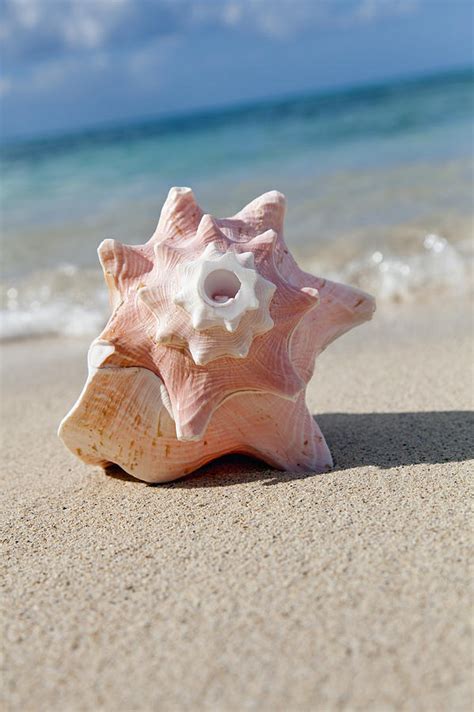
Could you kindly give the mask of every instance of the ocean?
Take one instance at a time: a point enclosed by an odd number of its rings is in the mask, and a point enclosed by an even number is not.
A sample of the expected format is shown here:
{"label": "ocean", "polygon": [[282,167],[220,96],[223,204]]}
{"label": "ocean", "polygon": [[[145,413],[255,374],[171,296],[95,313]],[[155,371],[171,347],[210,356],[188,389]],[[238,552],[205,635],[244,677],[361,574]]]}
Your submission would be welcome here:
{"label": "ocean", "polygon": [[190,185],[203,209],[220,217],[232,214],[265,190],[280,189],[288,199],[285,239],[303,266],[317,274],[353,283],[376,294],[380,303],[393,306],[403,302],[464,294],[468,288],[473,258],[473,95],[472,70],[264,102],[229,109],[133,123],[125,126],[110,126],[1,145],[1,194],[2,272],[0,290],[0,337],[6,339],[53,334],[74,336],[96,334],[108,316],[107,297],[96,252],[98,243],[108,236],[130,244],[145,242],[154,231],[165,196],[172,185]]}

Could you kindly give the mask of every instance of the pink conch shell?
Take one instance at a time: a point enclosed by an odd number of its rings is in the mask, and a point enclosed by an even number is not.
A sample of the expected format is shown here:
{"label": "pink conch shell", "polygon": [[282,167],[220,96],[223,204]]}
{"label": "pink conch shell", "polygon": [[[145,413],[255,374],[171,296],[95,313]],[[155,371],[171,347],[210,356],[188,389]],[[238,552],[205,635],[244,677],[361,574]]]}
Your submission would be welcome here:
{"label": "pink conch shell", "polygon": [[102,334],[92,344],[89,353],[89,377],[78,401],[60,425],[59,434],[69,449],[86,463],[106,466],[114,462],[134,477],[150,482],[165,482],[181,477],[222,454],[237,452],[255,456],[280,469],[321,472],[332,467],[331,456],[320,430],[305,406],[305,387],[313,373],[315,357],[336,337],[372,316],[375,306],[372,297],[356,289],[315,277],[300,270],[288,250],[282,236],[286,198],[274,190],[254,200],[232,218],[218,220],[202,213],[190,188],[173,188],[167,197],[154,236],[143,246],[127,246],[107,239],[98,247],[113,313]]}

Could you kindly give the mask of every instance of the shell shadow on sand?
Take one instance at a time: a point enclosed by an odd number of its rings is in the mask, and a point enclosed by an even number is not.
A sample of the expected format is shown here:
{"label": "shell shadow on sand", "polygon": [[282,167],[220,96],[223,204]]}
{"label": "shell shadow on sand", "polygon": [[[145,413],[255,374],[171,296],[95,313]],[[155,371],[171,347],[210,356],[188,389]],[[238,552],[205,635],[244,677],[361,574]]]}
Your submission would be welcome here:
{"label": "shell shadow on sand", "polygon": [[[384,469],[425,463],[462,462],[474,457],[474,445],[472,439],[474,420],[474,411],[429,411],[423,412],[380,413],[329,413],[318,415],[318,420],[334,455],[334,473],[355,468],[374,466]],[[242,455],[229,455],[215,460],[186,477],[174,482],[156,485],[148,485],[131,477],[117,466],[106,469],[108,475],[145,486],[184,488],[228,486],[247,482],[262,481],[266,485],[278,484],[308,477],[319,477],[313,472],[303,473],[284,472],[272,469],[260,461]]]}

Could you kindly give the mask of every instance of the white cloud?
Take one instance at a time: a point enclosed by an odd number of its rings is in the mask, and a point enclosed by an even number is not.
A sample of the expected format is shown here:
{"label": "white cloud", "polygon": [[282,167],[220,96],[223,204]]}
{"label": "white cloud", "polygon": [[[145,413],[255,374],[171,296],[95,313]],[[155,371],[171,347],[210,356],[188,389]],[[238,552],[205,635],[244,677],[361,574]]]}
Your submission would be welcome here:
{"label": "white cloud", "polygon": [[223,15],[223,20],[225,24],[231,27],[238,25],[241,19],[242,15],[242,9],[241,5],[237,2],[231,2],[224,6]]}
{"label": "white cloud", "polygon": [[418,0],[359,0],[354,9],[352,14],[348,16],[349,21],[367,23],[373,22],[378,18],[385,16],[407,15],[415,11],[418,6]]}
{"label": "white cloud", "polygon": [[18,61],[40,53],[56,56],[69,50],[86,51],[92,48],[110,48],[121,41],[128,45],[137,45],[153,37],[197,31],[206,26],[220,26],[276,36],[284,36],[308,29],[344,22],[357,21],[372,22],[381,16],[405,14],[416,9],[418,0],[152,0],[8,0],[4,0],[3,18],[0,23],[0,32],[5,44],[2,52]]}
{"label": "white cloud", "polygon": [[88,66],[105,67],[110,58],[120,55],[135,76],[155,62],[158,72],[162,58],[169,50],[169,44],[206,30],[239,31],[284,40],[302,32],[315,31],[330,27],[343,27],[376,22],[379,18],[414,12],[419,0],[52,0],[4,0],[0,32],[4,70],[3,93],[17,89],[24,92],[29,87],[37,91],[58,86],[72,68],[82,61]]}
{"label": "white cloud", "polygon": [[30,29],[33,29],[37,24],[41,14],[41,8],[38,0],[16,0],[15,6],[16,10],[16,17],[20,26]]}

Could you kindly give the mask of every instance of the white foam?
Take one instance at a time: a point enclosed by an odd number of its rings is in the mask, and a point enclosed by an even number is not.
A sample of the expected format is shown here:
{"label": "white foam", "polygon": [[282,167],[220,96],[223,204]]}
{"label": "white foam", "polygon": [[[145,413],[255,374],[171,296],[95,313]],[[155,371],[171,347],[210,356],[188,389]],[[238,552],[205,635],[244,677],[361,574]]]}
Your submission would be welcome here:
{"label": "white foam", "polygon": [[409,255],[399,255],[387,250],[383,252],[378,250],[352,261],[332,276],[339,280],[353,284],[375,295],[379,301],[405,302],[421,296],[426,299],[436,298],[440,293],[458,296],[465,294],[470,287],[469,255],[463,252],[460,247],[455,247],[445,238],[435,234],[427,234],[414,253]]}
{"label": "white foam", "polygon": [[34,306],[29,309],[0,310],[0,341],[22,338],[44,336],[49,335],[79,337],[93,335],[100,331],[106,321],[106,315],[98,310],[89,310],[77,305],[61,303],[52,303],[44,305]]}
{"label": "white foam", "polygon": [[[33,274],[25,281],[6,285],[1,289],[2,305],[0,312],[0,340],[47,336],[94,337],[101,331],[109,315],[107,293],[99,270],[81,270],[72,265],[63,265],[54,271]],[[396,303],[422,298],[426,300],[439,298],[440,294],[459,296],[464,294],[471,288],[474,251],[471,240],[454,245],[442,236],[430,233],[426,235],[409,255],[396,253],[385,245],[351,261],[341,269],[330,271],[313,262],[308,265],[308,270],[320,275],[357,286],[374,295],[380,301]]]}

